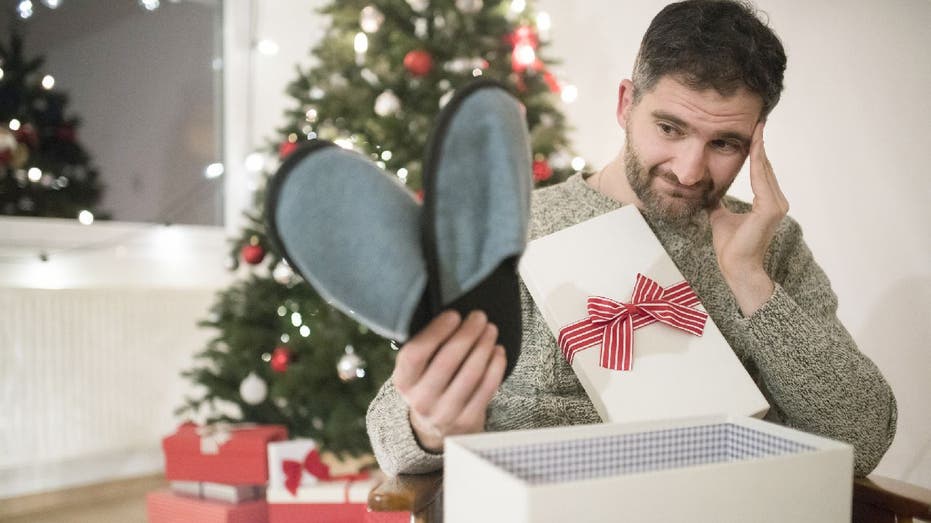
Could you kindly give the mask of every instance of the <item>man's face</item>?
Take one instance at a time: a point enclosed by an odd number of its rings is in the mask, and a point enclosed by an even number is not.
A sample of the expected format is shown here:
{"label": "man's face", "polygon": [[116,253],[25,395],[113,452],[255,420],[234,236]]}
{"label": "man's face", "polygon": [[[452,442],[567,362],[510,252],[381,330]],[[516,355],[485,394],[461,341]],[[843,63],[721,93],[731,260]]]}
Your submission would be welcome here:
{"label": "man's face", "polygon": [[624,160],[627,179],[647,214],[671,220],[687,220],[700,210],[713,208],[724,195],[738,173],[748,153],[752,132],[761,115],[762,101],[760,97],[742,88],[726,98],[712,89],[697,91],[665,75],[650,91],[644,93],[637,103],[633,104],[633,86],[627,79],[621,85],[619,94],[618,121],[626,132]]}

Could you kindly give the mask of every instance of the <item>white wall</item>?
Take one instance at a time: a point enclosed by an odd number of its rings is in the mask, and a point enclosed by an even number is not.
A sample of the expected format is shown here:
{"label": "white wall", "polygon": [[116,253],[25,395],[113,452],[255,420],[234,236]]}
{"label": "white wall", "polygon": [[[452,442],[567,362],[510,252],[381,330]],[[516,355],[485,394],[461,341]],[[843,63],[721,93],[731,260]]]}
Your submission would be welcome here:
{"label": "white wall", "polygon": [[[865,352],[877,363],[891,383],[899,403],[898,437],[876,472],[931,487],[931,383],[928,379],[931,355],[924,345],[931,335],[931,237],[924,228],[931,222],[931,181],[926,173],[931,147],[931,103],[927,94],[931,81],[931,62],[926,51],[931,47],[931,4],[925,0],[855,1],[758,0],[783,41],[789,56],[786,90],[767,127],[767,151],[793,209],[789,212],[804,225],[807,241],[831,278],[841,303],[839,315]],[[538,7],[553,15],[553,43],[548,54],[565,62],[557,68],[561,78],[579,86],[579,100],[567,108],[577,151],[599,167],[620,151],[624,138],[613,117],[617,82],[628,76],[639,41],[650,20],[666,1],[587,0],[583,2],[539,0]],[[252,113],[250,129],[226,129],[239,140],[238,150],[228,150],[227,165],[235,161],[282,123],[282,110],[289,101],[283,87],[294,77],[293,64],[308,62],[307,51],[325,24],[312,13],[319,1],[278,0],[254,5],[252,35],[271,35],[283,45],[278,57],[254,57],[250,89],[240,93],[234,108],[227,99],[227,119],[243,118],[243,110]],[[226,1],[227,16],[249,16],[247,2]],[[737,197],[752,198],[745,172],[731,190]],[[227,80],[249,71],[230,70],[228,57]],[[227,181],[236,188],[237,177]]]}

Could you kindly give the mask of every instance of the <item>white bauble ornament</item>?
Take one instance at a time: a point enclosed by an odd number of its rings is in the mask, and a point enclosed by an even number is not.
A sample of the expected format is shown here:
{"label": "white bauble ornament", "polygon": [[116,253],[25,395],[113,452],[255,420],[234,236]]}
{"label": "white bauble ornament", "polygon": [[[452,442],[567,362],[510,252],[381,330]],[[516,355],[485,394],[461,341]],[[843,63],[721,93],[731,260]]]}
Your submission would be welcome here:
{"label": "white bauble ornament", "polygon": [[337,364],[337,370],[339,378],[344,382],[348,382],[365,376],[365,362],[354,352],[354,348],[348,344],[345,349],[345,353],[340,359]]}
{"label": "white bauble ornament", "polygon": [[483,8],[483,0],[456,0],[455,4],[457,8],[464,13],[471,14],[475,13],[479,11]]}
{"label": "white bauble ornament", "polygon": [[424,18],[419,18],[415,20],[414,27],[415,25],[414,33],[418,38],[423,39],[427,37],[428,31],[428,21]]}
{"label": "white bauble ornament", "polygon": [[261,403],[266,399],[268,391],[267,383],[253,372],[251,372],[240,384],[239,391],[241,398],[247,403],[251,405],[257,405]]}
{"label": "white bauble ornament", "polygon": [[293,270],[286,261],[282,260],[274,269],[272,275],[275,281],[283,285],[291,284],[295,275]]}
{"label": "white bauble ornament", "polygon": [[395,115],[400,110],[401,104],[400,100],[390,89],[382,93],[375,99],[374,106],[374,111],[378,116],[385,117]]}
{"label": "white bauble ornament", "polygon": [[384,16],[376,7],[369,5],[362,9],[360,13],[360,26],[365,33],[373,33],[378,31],[384,21]]}

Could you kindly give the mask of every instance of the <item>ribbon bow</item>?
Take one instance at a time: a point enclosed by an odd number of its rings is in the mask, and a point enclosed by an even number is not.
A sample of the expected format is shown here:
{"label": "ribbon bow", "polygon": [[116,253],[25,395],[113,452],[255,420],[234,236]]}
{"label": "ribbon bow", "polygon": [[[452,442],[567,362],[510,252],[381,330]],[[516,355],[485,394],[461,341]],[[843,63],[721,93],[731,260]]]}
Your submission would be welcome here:
{"label": "ribbon bow", "polygon": [[348,489],[351,482],[363,479],[367,479],[369,475],[367,471],[363,471],[357,474],[348,474],[335,476],[331,474],[329,466],[324,463],[321,459],[318,451],[314,448],[309,451],[302,462],[291,460],[282,460],[282,469],[285,475],[285,485],[287,489],[291,494],[296,496],[302,480],[304,469],[313,476],[320,480],[326,481],[331,480],[347,480],[346,490],[345,494],[348,502]]}
{"label": "ribbon bow", "polygon": [[226,443],[232,439],[232,432],[236,430],[250,428],[256,426],[254,423],[238,423],[219,422],[211,424],[197,427],[195,431],[200,438],[200,450],[202,454],[219,454],[220,448]]}
{"label": "ribbon bow", "polygon": [[693,289],[684,281],[665,289],[650,278],[639,274],[629,304],[598,296],[589,297],[587,301],[588,317],[563,327],[559,332],[558,344],[570,365],[577,352],[601,343],[600,367],[616,370],[630,370],[632,365],[633,331],[658,321],[698,336],[702,335],[707,317],[707,313],[693,308],[699,301]]}

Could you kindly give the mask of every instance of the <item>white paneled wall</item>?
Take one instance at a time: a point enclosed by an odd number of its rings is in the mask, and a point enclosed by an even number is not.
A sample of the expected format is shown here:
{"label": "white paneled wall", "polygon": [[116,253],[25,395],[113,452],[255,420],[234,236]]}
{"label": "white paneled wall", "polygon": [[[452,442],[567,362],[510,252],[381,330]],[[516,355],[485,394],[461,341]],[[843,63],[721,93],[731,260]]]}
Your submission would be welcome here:
{"label": "white paneled wall", "polygon": [[223,268],[228,248],[221,228],[102,222],[83,227],[73,220],[0,218],[0,499],[76,485],[154,473],[163,469],[159,438],[172,431],[178,422],[172,412],[194,388],[179,376],[214,333],[195,324],[208,315],[216,290],[227,285],[231,275]]}
{"label": "white paneled wall", "polygon": [[205,317],[213,297],[212,289],[77,289],[55,290],[3,288],[0,293],[0,422],[0,498],[48,488],[50,474],[60,486],[129,474],[151,473],[160,469],[159,437],[171,431],[176,423],[172,415],[189,386],[178,373],[190,365],[192,353],[204,346],[209,332],[195,326],[196,319]]}

